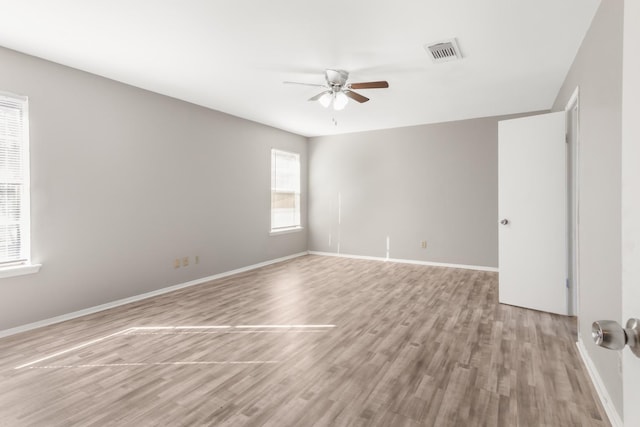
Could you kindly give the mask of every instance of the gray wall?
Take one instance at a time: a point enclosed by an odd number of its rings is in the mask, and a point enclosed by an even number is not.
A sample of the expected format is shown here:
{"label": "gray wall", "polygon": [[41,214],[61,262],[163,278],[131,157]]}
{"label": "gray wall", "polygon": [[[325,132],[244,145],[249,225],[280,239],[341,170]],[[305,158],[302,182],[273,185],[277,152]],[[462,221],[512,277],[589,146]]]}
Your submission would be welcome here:
{"label": "gray wall", "polygon": [[[302,177],[306,177],[306,138],[206,109],[12,51],[0,48],[0,90],[29,96],[30,106],[32,209],[32,253],[34,262],[44,264],[39,274],[0,279],[0,330],[6,329],[306,250],[306,231],[270,237],[270,149],[274,147],[300,152],[302,164]],[[191,267],[174,269],[173,259],[191,256]],[[194,255],[200,255],[200,265],[193,265]],[[302,210],[303,226],[307,213]]]}
{"label": "gray wall", "polygon": [[[486,118],[377,131],[311,138],[309,146],[309,250],[386,258],[386,238],[390,239],[390,258],[494,267],[498,267],[498,154],[498,120],[506,117]],[[422,240],[428,241],[426,250],[419,247]],[[338,219],[338,198],[340,194],[340,223]]]}
{"label": "gray wall", "polygon": [[618,368],[619,352],[609,351],[596,347],[591,338],[591,322],[600,319],[612,319],[621,321],[621,126],[622,76],[623,0],[608,0],[602,2],[554,104],[554,110],[563,110],[576,86],[580,87],[579,112],[579,207],[580,212],[579,241],[579,293],[578,308],[579,334],[607,389],[619,414],[622,414],[622,382]]}

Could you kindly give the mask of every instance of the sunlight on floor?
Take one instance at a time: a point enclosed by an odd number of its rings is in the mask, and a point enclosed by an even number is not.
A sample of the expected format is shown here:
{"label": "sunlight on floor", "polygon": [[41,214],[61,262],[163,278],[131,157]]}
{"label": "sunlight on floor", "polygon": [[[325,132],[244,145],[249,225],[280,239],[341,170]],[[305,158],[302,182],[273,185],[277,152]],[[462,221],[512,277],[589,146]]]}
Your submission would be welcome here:
{"label": "sunlight on floor", "polygon": [[236,360],[226,361],[187,361],[165,362],[100,363],[70,364],[35,366],[45,361],[97,344],[106,340],[120,336],[143,335],[166,335],[189,334],[232,334],[277,333],[282,334],[292,332],[306,332],[313,333],[324,332],[337,326],[330,324],[299,324],[263,325],[257,324],[255,325],[244,325],[168,326],[149,326],[128,328],[72,347],[15,367],[16,370],[25,368],[37,369],[71,368],[94,367],[138,366],[191,365],[236,365],[269,364],[278,363],[278,360],[254,360],[240,361]]}

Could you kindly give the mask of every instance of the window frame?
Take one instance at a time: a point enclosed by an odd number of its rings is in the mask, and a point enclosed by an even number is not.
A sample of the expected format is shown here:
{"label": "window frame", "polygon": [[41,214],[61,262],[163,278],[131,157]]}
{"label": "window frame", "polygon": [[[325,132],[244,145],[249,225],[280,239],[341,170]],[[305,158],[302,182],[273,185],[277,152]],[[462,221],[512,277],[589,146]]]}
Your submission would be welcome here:
{"label": "window frame", "polygon": [[0,278],[16,276],[38,272],[41,266],[40,264],[32,264],[31,259],[31,232],[30,209],[30,180],[29,119],[29,101],[27,96],[20,95],[8,92],[0,91],[0,99],[4,100],[7,104],[14,103],[19,106],[22,116],[21,120],[22,124],[20,147],[20,158],[19,162],[20,170],[20,197],[19,212],[20,216],[19,229],[20,239],[19,237],[20,250],[18,259],[13,260],[9,259],[0,263]]}
{"label": "window frame", "polygon": [[[302,195],[302,182],[300,154],[296,152],[274,148],[271,149],[270,164],[271,181],[270,190],[270,235],[285,234],[299,231],[303,229],[302,222],[302,205],[301,201]],[[295,210],[294,215],[298,220],[298,224],[294,224],[280,227],[274,227],[274,200],[275,180],[277,173],[277,165],[274,164],[278,153],[289,156],[295,156],[297,161],[297,176],[298,180],[297,185],[297,190],[294,190]]]}

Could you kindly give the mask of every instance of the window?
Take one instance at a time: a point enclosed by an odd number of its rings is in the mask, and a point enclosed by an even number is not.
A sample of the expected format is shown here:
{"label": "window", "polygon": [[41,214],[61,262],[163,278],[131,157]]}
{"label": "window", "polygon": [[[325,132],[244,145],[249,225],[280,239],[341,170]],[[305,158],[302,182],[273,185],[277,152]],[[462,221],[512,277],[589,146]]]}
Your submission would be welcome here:
{"label": "window", "polygon": [[271,231],[273,232],[297,229],[301,228],[300,215],[300,158],[299,154],[272,149],[271,156]]}
{"label": "window", "polygon": [[[28,167],[29,163],[28,154],[28,102],[26,97],[0,93],[0,270],[6,270],[28,264],[30,255],[29,240],[29,176]],[[7,275],[25,274],[27,272],[23,271]]]}

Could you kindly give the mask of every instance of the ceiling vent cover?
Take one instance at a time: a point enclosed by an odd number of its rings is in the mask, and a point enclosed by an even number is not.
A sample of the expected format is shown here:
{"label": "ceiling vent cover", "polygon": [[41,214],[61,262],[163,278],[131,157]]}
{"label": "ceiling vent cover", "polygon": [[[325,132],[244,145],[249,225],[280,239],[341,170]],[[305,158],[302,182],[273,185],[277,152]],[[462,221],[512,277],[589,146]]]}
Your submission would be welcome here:
{"label": "ceiling vent cover", "polygon": [[447,62],[457,60],[462,58],[459,48],[455,39],[450,39],[433,44],[429,45],[425,45],[425,49],[429,54],[432,60],[436,63]]}

